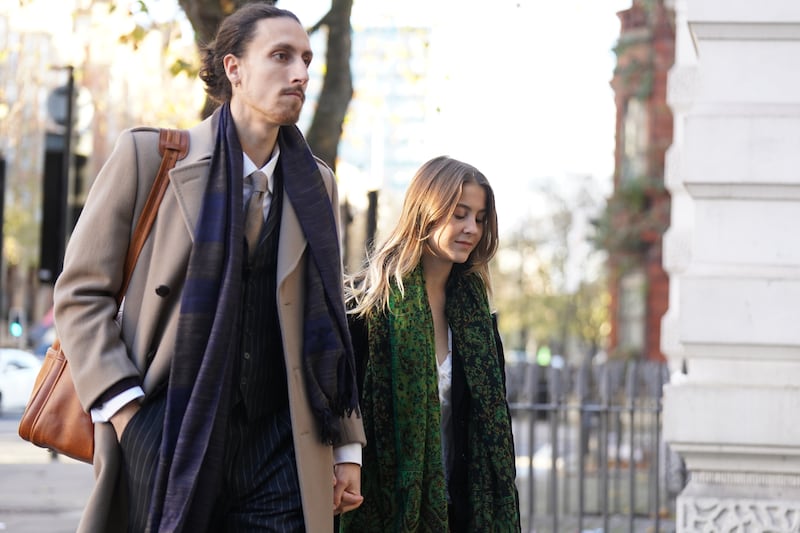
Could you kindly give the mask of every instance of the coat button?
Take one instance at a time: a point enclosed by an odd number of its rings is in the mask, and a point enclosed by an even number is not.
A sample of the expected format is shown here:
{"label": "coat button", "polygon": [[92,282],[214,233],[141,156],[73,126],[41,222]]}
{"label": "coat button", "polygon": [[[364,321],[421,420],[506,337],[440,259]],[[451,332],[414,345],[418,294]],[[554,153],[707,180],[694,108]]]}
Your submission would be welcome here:
{"label": "coat button", "polygon": [[156,294],[161,297],[165,297],[169,295],[170,291],[169,287],[165,285],[159,285],[155,290]]}

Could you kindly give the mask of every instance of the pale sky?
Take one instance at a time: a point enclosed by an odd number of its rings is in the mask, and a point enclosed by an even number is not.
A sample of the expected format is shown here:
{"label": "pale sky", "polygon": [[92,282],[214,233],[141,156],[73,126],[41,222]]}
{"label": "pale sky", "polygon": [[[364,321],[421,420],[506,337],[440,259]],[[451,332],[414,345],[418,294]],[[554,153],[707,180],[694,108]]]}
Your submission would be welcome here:
{"label": "pale sky", "polygon": [[[539,179],[554,178],[569,188],[570,176],[592,175],[601,191],[610,192],[613,163],[615,107],[610,82],[615,64],[612,49],[619,35],[619,21],[615,13],[631,6],[631,0],[381,0],[355,0],[352,16],[353,25],[400,24],[432,27],[432,73],[442,106],[426,141],[431,157],[441,153],[469,161],[485,173],[495,188],[501,213],[531,209],[530,195],[525,194]],[[279,6],[294,11],[307,26],[317,21],[329,4],[329,0],[280,0]]]}

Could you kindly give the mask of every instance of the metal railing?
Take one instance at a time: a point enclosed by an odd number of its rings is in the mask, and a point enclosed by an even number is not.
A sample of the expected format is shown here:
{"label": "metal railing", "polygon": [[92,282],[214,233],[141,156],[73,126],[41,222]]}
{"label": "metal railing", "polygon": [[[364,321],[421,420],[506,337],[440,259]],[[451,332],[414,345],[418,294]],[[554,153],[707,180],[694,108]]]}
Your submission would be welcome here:
{"label": "metal railing", "polygon": [[547,532],[657,532],[674,530],[675,497],[686,481],[679,459],[667,450],[661,434],[661,408],[662,386],[670,379],[666,365],[653,362],[611,360],[604,363],[561,368],[545,367],[530,363],[508,364],[506,371],[517,459],[517,480],[524,531]]}

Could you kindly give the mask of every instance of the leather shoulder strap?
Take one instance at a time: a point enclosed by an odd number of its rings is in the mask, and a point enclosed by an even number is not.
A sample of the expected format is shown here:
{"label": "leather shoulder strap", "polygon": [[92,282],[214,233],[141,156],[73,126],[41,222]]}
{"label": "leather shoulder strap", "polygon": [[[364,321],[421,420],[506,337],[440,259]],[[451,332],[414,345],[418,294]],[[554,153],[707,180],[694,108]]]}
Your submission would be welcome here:
{"label": "leather shoulder strap", "polygon": [[187,155],[189,148],[189,135],[187,130],[165,129],[161,128],[159,136],[159,153],[162,157],[159,169],[137,223],[127,253],[123,274],[123,283],[117,296],[117,301],[119,305],[124,296],[139,255],[157,215],[158,209],[169,182],[168,173],[175,165],[177,161],[182,159]]}

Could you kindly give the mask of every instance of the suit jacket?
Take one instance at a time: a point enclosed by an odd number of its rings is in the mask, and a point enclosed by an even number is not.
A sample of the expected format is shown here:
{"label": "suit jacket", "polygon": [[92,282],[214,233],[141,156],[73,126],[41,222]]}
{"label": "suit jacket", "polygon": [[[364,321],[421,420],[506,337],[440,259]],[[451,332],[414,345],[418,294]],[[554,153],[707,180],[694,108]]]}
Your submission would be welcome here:
{"label": "suit jacket", "polygon": [[[118,323],[115,296],[121,286],[126,250],[160,163],[157,128],[137,128],[122,132],[112,154],[92,185],[83,211],[67,247],[63,271],[55,284],[54,309],[56,328],[71,367],[77,391],[84,408],[88,410],[109,387],[125,378],[140,375],[146,395],[166,384],[174,348],[181,297],[195,227],[207,181],[217,124],[212,116],[190,130],[190,151],[169,174],[170,182],[153,227],[133,272]],[[332,448],[321,443],[307,397],[301,361],[307,244],[290,200],[284,194],[277,265],[277,301],[284,348],[295,451],[307,531],[332,531]],[[125,490],[120,483],[120,456],[115,432],[109,423],[95,423],[95,484],[78,531],[103,533],[126,530]],[[343,443],[366,443],[361,420],[354,416],[342,421]],[[318,162],[339,225],[338,196],[334,174],[323,162]]]}

